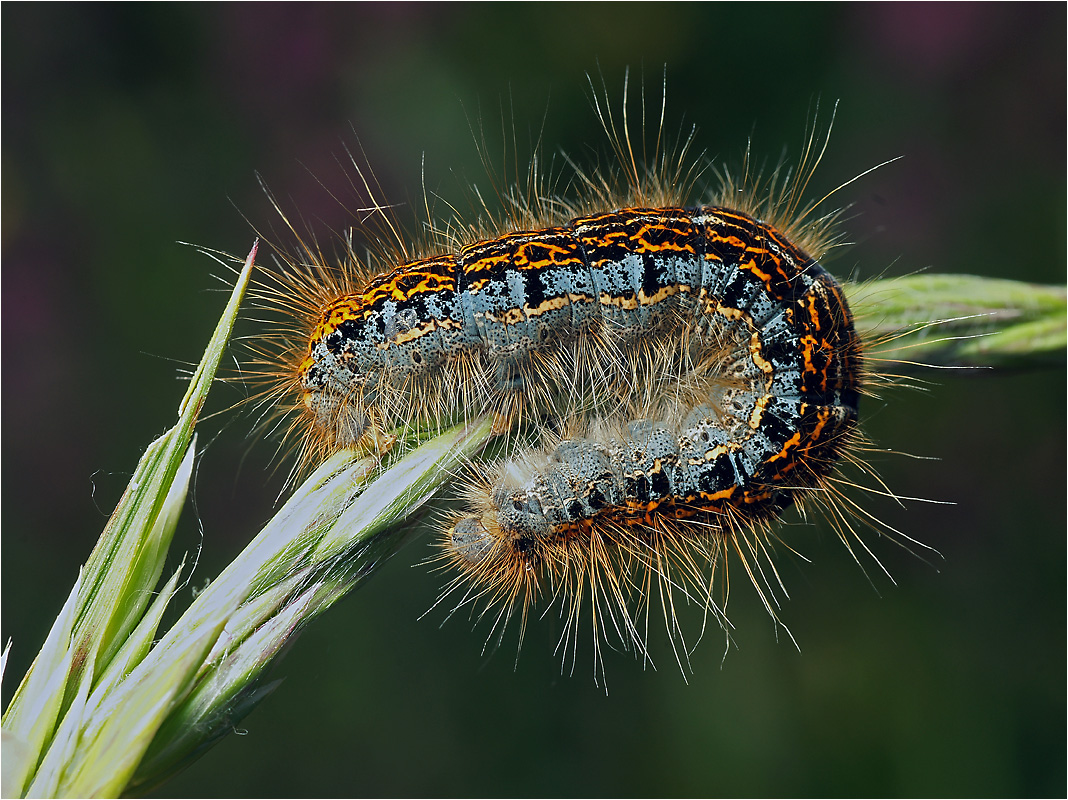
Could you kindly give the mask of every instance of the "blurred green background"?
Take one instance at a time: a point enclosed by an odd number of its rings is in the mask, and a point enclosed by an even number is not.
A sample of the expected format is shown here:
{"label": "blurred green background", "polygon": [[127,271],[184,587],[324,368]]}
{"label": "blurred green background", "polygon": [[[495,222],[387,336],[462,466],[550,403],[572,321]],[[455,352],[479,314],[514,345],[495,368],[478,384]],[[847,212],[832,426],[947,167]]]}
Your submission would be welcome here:
{"label": "blurred green background", "polygon": [[[585,162],[605,144],[589,104],[585,73],[601,70],[617,102],[626,65],[658,95],[663,63],[668,69],[668,127],[697,124],[699,148],[734,166],[751,135],[755,154],[796,156],[810,109],[842,103],[814,197],[889,157],[905,157],[843,190],[835,202],[855,204],[846,230],[855,244],[829,265],[836,274],[869,277],[930,269],[1062,284],[1065,278],[1065,5],[287,5],[4,5],[2,10],[3,120],[3,639],[14,638],[4,703],[31,660],[145,445],[170,423],[182,393],[181,369],[198,359],[224,303],[222,269],[179,240],[244,255],[257,228],[275,224],[255,172],[325,240],[350,225],[354,198],[342,165],[357,136],[390,201],[419,201],[422,156],[430,189],[444,192],[483,175],[469,121],[515,118],[521,146],[544,123],[544,142]],[[951,506],[861,498],[882,520],[942,553],[926,562],[885,541],[870,541],[895,582],[866,561],[870,582],[825,526],[787,525],[781,533],[811,564],[784,551],[778,562],[790,595],[779,613],[801,647],[775,631],[752,590],[738,579],[729,605],[735,644],[725,658],[722,634],[710,631],[694,654],[687,686],[660,638],[656,672],[612,651],[607,657],[609,696],[592,682],[588,645],[573,675],[560,676],[554,617],[532,623],[516,666],[514,630],[497,652],[481,653],[486,630],[429,609],[443,580],[419,563],[431,553],[426,536],[407,547],[354,595],[307,630],[273,673],[286,681],[233,735],[159,792],[161,796],[323,795],[1040,795],[1063,796],[1066,786],[1065,372],[927,372],[922,390],[893,390],[862,408],[867,432],[880,446],[937,460],[884,455],[876,465],[896,493],[953,502]],[[272,442],[250,440],[251,419],[230,414],[202,425],[203,456],[174,550],[199,554],[193,586],[216,575],[270,515],[285,473],[271,473]],[[240,398],[240,390],[220,385],[213,398],[219,410]]]}

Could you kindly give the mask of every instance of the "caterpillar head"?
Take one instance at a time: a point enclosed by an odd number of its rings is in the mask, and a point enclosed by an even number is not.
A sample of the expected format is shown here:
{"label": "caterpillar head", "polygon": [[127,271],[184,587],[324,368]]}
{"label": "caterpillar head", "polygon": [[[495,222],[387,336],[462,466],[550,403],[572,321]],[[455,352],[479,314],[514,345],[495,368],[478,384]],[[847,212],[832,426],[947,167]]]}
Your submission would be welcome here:
{"label": "caterpillar head", "polygon": [[383,367],[382,351],[375,345],[374,336],[358,296],[347,296],[336,301],[323,310],[318,323],[310,335],[304,357],[297,371],[303,406],[312,419],[312,424],[332,445],[340,447],[357,445],[366,437],[374,422],[368,410],[372,404]]}

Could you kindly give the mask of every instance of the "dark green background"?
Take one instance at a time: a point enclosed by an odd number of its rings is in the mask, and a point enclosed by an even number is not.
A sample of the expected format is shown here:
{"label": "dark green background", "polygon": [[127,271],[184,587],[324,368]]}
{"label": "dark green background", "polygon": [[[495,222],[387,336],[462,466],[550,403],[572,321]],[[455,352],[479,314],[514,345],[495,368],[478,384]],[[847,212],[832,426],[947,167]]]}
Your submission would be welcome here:
{"label": "dark green background", "polygon": [[[390,200],[419,199],[422,154],[429,188],[445,192],[482,175],[468,120],[499,126],[502,105],[513,109],[521,143],[545,118],[544,141],[584,160],[605,145],[586,97],[585,74],[600,68],[617,99],[626,64],[653,89],[668,66],[668,128],[696,122],[700,149],[735,165],[750,134],[758,154],[797,153],[809,110],[842,101],[815,195],[892,156],[905,157],[844,190],[835,202],[856,204],[846,230],[857,244],[830,264],[838,274],[904,274],[927,268],[1055,283],[1065,281],[1065,6],[973,5],[265,5],[3,5],[3,637],[15,639],[4,702],[40,644],[144,446],[170,423],[182,393],[181,365],[198,359],[224,301],[219,267],[178,240],[244,254],[257,227],[273,224],[256,172],[325,239],[351,223],[352,194],[338,160],[357,135]],[[573,676],[559,676],[553,618],[533,623],[514,671],[514,634],[496,654],[480,655],[485,632],[436,611],[420,621],[442,582],[418,563],[430,552],[426,537],[409,546],[352,597],[308,629],[274,673],[287,680],[231,737],[160,792],[178,795],[1062,795],[1065,791],[1065,372],[924,373],[924,390],[894,390],[863,408],[867,432],[881,446],[938,460],[883,456],[876,464],[894,491],[955,505],[861,500],[874,514],[943,554],[927,563],[882,540],[870,542],[897,585],[866,560],[871,584],[826,527],[787,526],[782,536],[813,563],[784,552],[778,563],[790,593],[780,613],[802,650],[776,634],[752,590],[737,579],[730,605],[736,645],[723,660],[723,638],[715,631],[695,650],[688,686],[661,647],[655,672],[620,654],[608,654],[609,697],[592,683],[588,648]],[[202,425],[203,457],[174,551],[200,552],[196,586],[217,574],[269,515],[283,476],[264,478],[274,446],[247,440],[250,419]],[[217,409],[239,398],[236,389],[218,387]]]}

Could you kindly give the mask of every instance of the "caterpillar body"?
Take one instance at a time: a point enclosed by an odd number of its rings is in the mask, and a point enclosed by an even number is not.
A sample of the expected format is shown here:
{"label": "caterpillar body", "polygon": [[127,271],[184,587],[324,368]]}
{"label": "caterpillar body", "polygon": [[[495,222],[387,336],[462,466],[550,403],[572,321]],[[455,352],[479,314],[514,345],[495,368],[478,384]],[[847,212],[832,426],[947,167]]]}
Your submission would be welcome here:
{"label": "caterpillar body", "polygon": [[426,432],[457,416],[495,413],[501,433],[528,423],[540,445],[492,466],[475,463],[464,492],[468,508],[443,522],[442,559],[459,572],[441,597],[460,592],[458,607],[478,601],[496,612],[495,631],[518,612],[523,624],[540,595],[560,601],[566,623],[561,642],[573,642],[585,597],[591,600],[596,653],[608,618],[625,643],[648,655],[639,615],[659,595],[671,640],[678,638],[672,592],[680,591],[726,623],[713,595],[716,567],[735,553],[773,615],[763,563],[772,542],[771,524],[787,506],[813,504],[826,510],[843,541],[854,535],[834,474],[842,461],[856,463],[858,399],[865,385],[863,348],[841,286],[817,261],[832,241],[833,213],[811,219],[814,203],[801,207],[800,196],[821,156],[810,135],[797,173],[775,174],[763,190],[729,179],[708,205],[684,206],[685,145],[679,157],[654,156],[651,167],[637,164],[624,117],[623,134],[602,114],[613,148],[621,157],[624,187],[577,172],[587,197],[571,202],[536,194],[519,202],[519,223],[449,240],[449,246],[368,269],[350,252],[349,264],[337,272],[313,250],[310,266],[288,258],[295,274],[277,296],[295,296],[298,318],[275,358],[274,395],[285,393],[303,436],[304,458],[352,444],[385,451],[399,428]]}

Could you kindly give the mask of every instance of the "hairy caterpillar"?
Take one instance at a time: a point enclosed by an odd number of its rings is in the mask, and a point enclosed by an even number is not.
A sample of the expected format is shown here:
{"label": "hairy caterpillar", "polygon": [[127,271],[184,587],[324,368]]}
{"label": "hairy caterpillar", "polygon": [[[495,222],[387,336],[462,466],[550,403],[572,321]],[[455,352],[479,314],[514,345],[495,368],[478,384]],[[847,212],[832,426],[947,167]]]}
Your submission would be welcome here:
{"label": "hairy caterpillar", "polygon": [[[770,545],[770,524],[786,506],[812,501],[828,510],[844,540],[853,529],[835,504],[834,470],[856,440],[857,407],[863,379],[862,347],[840,286],[817,262],[831,241],[833,214],[810,219],[816,204],[801,205],[801,194],[822,155],[810,134],[799,170],[739,186],[727,176],[718,194],[700,206],[682,206],[696,168],[686,162],[687,141],[674,156],[657,150],[649,165],[638,162],[630,139],[625,101],[621,134],[608,108],[594,101],[623,168],[613,176],[576,174],[585,196],[568,202],[539,191],[515,201],[509,218],[454,234],[414,255],[397,237],[401,254],[366,265],[351,252],[339,271],[309,247],[275,294],[298,308],[293,332],[283,337],[272,376],[294,415],[306,459],[348,444],[386,451],[398,430],[427,431],[456,416],[495,412],[502,433],[528,422],[543,450],[521,451],[492,470],[476,465],[466,493],[469,508],[446,524],[443,559],[461,571],[446,593],[464,586],[461,604],[478,599],[498,609],[495,628],[518,612],[523,621],[540,594],[561,600],[569,641],[586,595],[592,599],[595,649],[607,618],[625,641],[645,653],[646,634],[636,616],[659,594],[669,632],[675,637],[673,591],[681,591],[720,616],[712,595],[714,569],[728,553],[736,553],[763,597],[760,562]],[[566,431],[549,454],[550,420]]]}

